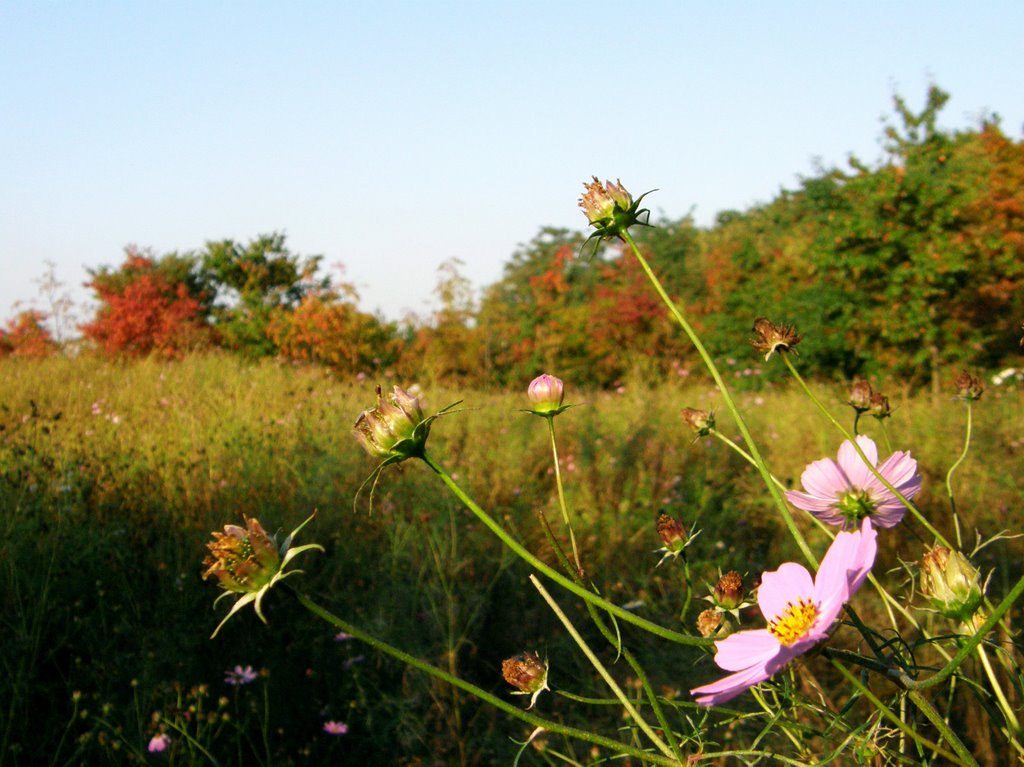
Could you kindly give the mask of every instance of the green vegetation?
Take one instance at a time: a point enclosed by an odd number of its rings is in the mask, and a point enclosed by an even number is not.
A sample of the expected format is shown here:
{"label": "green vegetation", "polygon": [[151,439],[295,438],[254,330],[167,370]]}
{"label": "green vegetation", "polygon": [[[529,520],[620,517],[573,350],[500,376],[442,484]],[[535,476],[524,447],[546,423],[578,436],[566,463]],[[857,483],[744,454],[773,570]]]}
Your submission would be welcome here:
{"label": "green vegetation", "polygon": [[[501,660],[534,647],[550,660],[553,687],[564,693],[604,699],[607,695],[535,591],[523,586],[530,569],[510,558],[421,464],[385,474],[372,503],[351,507],[356,490],[373,467],[350,434],[355,415],[375,401],[371,385],[338,381],[327,369],[244,361],[216,353],[165,363],[54,359],[0,363],[0,487],[4,688],[0,764],[133,764],[157,759],[145,750],[160,721],[173,724],[173,764],[382,764],[509,764],[530,729],[351,641],[338,641],[281,590],[270,592],[265,627],[248,610],[209,640],[226,607],[210,608],[220,590],[199,578],[210,531],[255,515],[269,531],[289,531],[316,509],[302,542],[320,542],[328,551],[304,555],[296,582],[345,620],[515,703],[500,675]],[[582,560],[603,595],[667,627],[692,630],[702,599],[722,568],[753,576],[799,554],[766,499],[757,473],[717,440],[696,441],[677,415],[682,406],[720,409],[719,395],[700,383],[652,385],[640,376],[625,379],[621,391],[577,390],[569,378],[566,403],[579,403],[558,420],[561,466]],[[426,392],[433,410],[462,398],[463,408],[438,420],[431,434],[431,452],[477,500],[545,561],[555,562],[536,515],[559,519],[544,423],[527,415],[524,380],[511,395],[440,388]],[[987,535],[1021,527],[1024,400],[1019,389],[990,389],[974,407],[974,448],[953,480],[968,551],[975,527]],[[952,534],[944,475],[961,451],[965,410],[948,392],[938,396],[890,393],[894,414],[884,435],[872,418],[861,426],[881,443],[912,450],[926,476],[918,506],[947,536]],[[808,461],[834,454],[840,440],[794,391],[769,385],[739,397],[773,473],[792,485]],[[688,689],[715,674],[705,652],[655,641],[623,624],[619,628],[644,658],[655,688],[688,707]],[[983,764],[1006,764],[984,694],[959,696],[952,721]],[[689,591],[679,562],[658,563],[655,516],[660,509],[703,531],[692,545]],[[997,598],[1022,574],[1020,541],[998,541],[975,556]],[[557,693],[537,702],[543,714],[572,725],[616,727],[618,708],[578,704]],[[869,763],[868,734],[807,719],[803,736],[815,754],[827,754],[849,736]],[[887,563],[918,560],[929,537],[909,518],[898,534],[880,538]],[[812,658],[806,665],[838,706],[851,702],[853,723],[871,710],[851,700],[843,678]],[[745,744],[769,722],[750,700],[734,702],[752,715],[724,734]],[[818,392],[842,421],[852,423],[845,388],[828,386]],[[598,637],[601,658],[629,689],[630,671]],[[588,761],[589,746],[552,737],[546,747]],[[263,672],[250,684],[231,686],[223,678],[236,664]],[[909,594],[906,571],[875,573],[899,594]],[[796,521],[819,550],[826,540],[804,514]],[[325,721],[345,721],[351,729],[343,737],[323,732]],[[758,746],[770,750],[786,733],[770,729]],[[915,608],[918,618],[942,633],[942,619]],[[881,608],[866,598],[857,603],[867,621]],[[718,412],[722,433],[735,437],[727,415]],[[540,751],[523,763],[558,763]],[[922,646],[918,663],[939,662]],[[587,621],[576,606],[569,613],[580,627]],[[933,702],[942,709],[945,692],[936,688]],[[685,707],[674,715],[705,716]],[[839,647],[853,632],[839,631]]]}

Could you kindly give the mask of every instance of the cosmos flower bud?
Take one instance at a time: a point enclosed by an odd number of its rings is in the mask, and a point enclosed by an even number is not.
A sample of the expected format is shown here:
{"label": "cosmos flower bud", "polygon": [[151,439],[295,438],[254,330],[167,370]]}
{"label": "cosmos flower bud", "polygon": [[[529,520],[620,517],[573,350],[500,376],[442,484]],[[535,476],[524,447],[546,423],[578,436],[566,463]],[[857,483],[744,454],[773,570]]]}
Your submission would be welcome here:
{"label": "cosmos flower bud", "polygon": [[705,638],[714,637],[717,639],[724,639],[732,630],[731,625],[724,618],[724,614],[720,611],[714,608],[710,608],[703,611],[698,615],[696,623],[698,632]]}
{"label": "cosmos flower bud", "polygon": [[984,387],[980,379],[972,376],[966,371],[962,371],[954,380],[954,387],[956,388],[958,397],[965,400],[974,401],[979,400],[984,391]]}
{"label": "cosmos flower bud", "polygon": [[982,600],[983,592],[980,580],[980,573],[962,553],[942,546],[936,546],[924,553],[920,566],[922,592],[934,608],[946,617],[967,622],[977,610]]}
{"label": "cosmos flower bud", "polygon": [[742,578],[738,572],[732,571],[723,574],[714,587],[712,592],[715,605],[725,611],[736,609],[742,604],[745,592]]}
{"label": "cosmos flower bud", "polygon": [[549,374],[542,374],[531,381],[528,388],[528,397],[533,406],[531,412],[540,415],[553,415],[561,412],[564,395],[564,385],[562,380]]}
{"label": "cosmos flower bud", "polygon": [[765,352],[765,360],[767,361],[773,353],[793,351],[802,338],[796,331],[794,326],[789,326],[782,324],[776,324],[764,317],[758,317],[754,322],[752,331],[757,335],[751,342],[752,347],[761,352]]}
{"label": "cosmos flower bud", "polygon": [[708,436],[715,426],[715,420],[712,412],[687,407],[682,409],[681,414],[684,421],[695,432],[698,437]]}
{"label": "cosmos flower bud", "polygon": [[548,689],[548,664],[540,659],[539,655],[534,652],[527,652],[502,661],[502,674],[506,682],[518,689],[513,694],[531,695],[531,701],[528,708],[532,708],[537,698],[541,692]]}
{"label": "cosmos flower bud", "polygon": [[595,175],[591,183],[585,183],[585,191],[578,204],[583,210],[590,224],[596,230],[592,237],[621,237],[633,224],[645,225],[650,211],[638,208],[645,194],[634,200],[629,192],[622,186],[621,181],[614,182],[606,181],[604,186]]}
{"label": "cosmos flower bud", "polygon": [[871,409],[871,402],[873,391],[869,382],[865,380],[858,380],[853,383],[850,390],[850,396],[847,402],[858,413],[864,413]]}
{"label": "cosmos flower bud", "polygon": [[394,458],[403,459],[421,454],[429,431],[429,419],[424,418],[420,398],[395,385],[387,397],[383,396],[381,389],[377,388],[378,402],[377,406],[360,414],[354,426],[354,434],[366,451],[375,457],[387,459]]}

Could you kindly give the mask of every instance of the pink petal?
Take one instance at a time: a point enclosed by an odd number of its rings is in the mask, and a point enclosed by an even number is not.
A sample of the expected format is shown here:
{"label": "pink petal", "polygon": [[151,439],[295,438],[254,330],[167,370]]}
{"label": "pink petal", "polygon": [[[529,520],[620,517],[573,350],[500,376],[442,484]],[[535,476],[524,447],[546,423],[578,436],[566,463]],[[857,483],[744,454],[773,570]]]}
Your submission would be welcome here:
{"label": "pink petal", "polygon": [[877,551],[877,532],[872,524],[870,518],[865,518],[862,523],[858,545],[854,556],[853,565],[848,572],[849,585],[848,589],[850,597],[859,589],[873,565]]}
{"label": "pink petal", "polygon": [[842,607],[849,597],[849,586],[848,571],[856,556],[860,533],[839,532],[833,541],[821,562],[814,582],[814,600],[818,607],[818,618],[814,627],[825,631],[833,623]]}
{"label": "pink petal", "polygon": [[720,705],[734,698],[751,687],[767,679],[770,675],[764,666],[757,666],[732,674],[712,683],[691,690],[691,695],[697,695],[696,702],[701,705],[710,706]]}
{"label": "pink petal", "polygon": [[850,485],[846,477],[835,462],[830,459],[822,459],[807,465],[801,476],[801,483],[808,493],[819,498],[835,500],[838,495],[848,490]]}
{"label": "pink petal", "polygon": [[779,652],[780,644],[777,638],[766,629],[739,631],[716,643],[715,663],[725,671],[738,671],[765,662]]}
{"label": "pink petal", "polygon": [[881,528],[891,528],[896,526],[903,518],[907,510],[903,503],[893,498],[893,499],[877,505],[870,516],[870,518],[875,526]]}
{"label": "pink petal", "polygon": [[785,491],[785,497],[794,507],[811,512],[825,512],[834,507],[836,503],[836,497],[823,498],[798,491]]}
{"label": "pink petal", "polygon": [[800,564],[789,562],[780,566],[777,570],[763,573],[757,596],[759,607],[766,620],[773,622],[784,613],[789,604],[794,604],[802,598],[809,599],[813,597],[814,585],[810,573]]}
{"label": "pink petal", "polygon": [[[877,481],[850,441],[845,441],[840,447],[838,455],[839,466],[848,478],[852,487],[859,488],[867,488],[872,480]],[[863,434],[856,438],[859,446],[869,460],[872,466],[877,466],[877,449],[874,442]]]}
{"label": "pink petal", "polygon": [[[879,468],[879,472],[893,485],[897,487],[914,479],[917,471],[917,461],[913,459],[910,453],[897,451],[892,454]],[[918,485],[921,477],[917,477]]]}

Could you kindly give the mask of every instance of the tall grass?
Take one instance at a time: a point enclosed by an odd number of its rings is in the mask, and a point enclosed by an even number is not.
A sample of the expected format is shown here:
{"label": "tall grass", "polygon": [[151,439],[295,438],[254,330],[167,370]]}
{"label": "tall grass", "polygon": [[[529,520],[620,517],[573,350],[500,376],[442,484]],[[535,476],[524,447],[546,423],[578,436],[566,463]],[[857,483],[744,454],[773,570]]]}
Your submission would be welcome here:
{"label": "tall grass", "polygon": [[[369,510],[367,493],[353,510],[353,497],[372,466],[350,435],[354,416],[375,401],[372,384],[336,380],[322,369],[248,363],[214,354],[172,364],[148,361],[121,364],[88,358],[0,362],[0,597],[2,601],[0,765],[131,764],[156,759],[145,747],[162,719],[183,746],[162,756],[180,764],[296,764],[318,759],[338,764],[509,764],[527,731],[471,699],[310,625],[300,608],[275,592],[267,599],[268,628],[248,614],[208,639],[223,613],[210,610],[218,590],[198,577],[210,530],[256,515],[268,530],[288,531],[316,509],[318,515],[305,534],[328,549],[303,559],[305,589],[325,595],[332,609],[389,641],[504,696],[499,663],[510,655],[539,646],[551,659],[553,684],[581,695],[600,695],[570,646],[557,639],[549,611],[524,584],[528,569],[508,557],[418,464],[383,477]],[[717,440],[695,441],[677,416],[684,405],[713,409],[718,401],[710,384],[650,385],[637,375],[616,392],[572,392],[566,400],[581,404],[558,419],[561,466],[584,564],[604,595],[666,625],[677,625],[688,597],[699,601],[722,568],[756,574],[795,554],[752,469]],[[425,393],[437,409],[459,399],[465,404],[434,424],[430,450],[476,498],[546,560],[554,561],[536,515],[558,516],[546,429],[524,413],[524,394],[435,389]],[[974,449],[953,480],[965,531],[1020,529],[1024,520],[1024,407],[1020,389],[990,390],[975,408]],[[963,446],[963,407],[950,397],[904,396],[884,433],[872,423],[866,429],[880,444],[913,451],[926,478],[918,506],[943,532],[952,533],[943,477]],[[834,454],[841,441],[794,390],[769,388],[741,394],[741,402],[775,476],[792,485],[808,461]],[[701,529],[689,584],[676,568],[656,565],[654,518],[661,509]],[[704,654],[650,646],[655,685],[679,694],[712,675]],[[1024,545],[1007,539],[981,550],[977,562],[996,574],[990,588],[1000,593],[1021,574]],[[884,540],[886,562],[917,560],[927,537],[909,520]],[[951,711],[983,762],[1001,763],[988,749],[980,701]],[[555,719],[614,719],[613,706],[580,708],[555,697],[548,705]],[[533,751],[536,763],[555,764],[554,750],[582,762],[594,758],[585,746],[552,742]],[[238,663],[264,671],[251,685],[230,686],[223,674]],[[830,385],[820,393],[842,420],[846,392]],[[327,719],[350,724],[344,737],[322,732]],[[797,520],[809,540],[825,542],[805,517]],[[898,567],[882,579],[904,585],[909,575]],[[733,437],[727,415],[719,414],[719,429]]]}

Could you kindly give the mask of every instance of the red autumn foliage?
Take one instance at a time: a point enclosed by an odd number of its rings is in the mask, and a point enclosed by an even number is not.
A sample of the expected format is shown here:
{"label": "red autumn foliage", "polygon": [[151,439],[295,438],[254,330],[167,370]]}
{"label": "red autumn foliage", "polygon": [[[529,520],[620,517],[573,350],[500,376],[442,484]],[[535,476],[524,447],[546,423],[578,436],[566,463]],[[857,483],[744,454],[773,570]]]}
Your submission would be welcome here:
{"label": "red autumn foliage", "polygon": [[53,340],[49,331],[45,326],[46,314],[36,310],[27,310],[21,312],[7,323],[6,327],[0,330],[0,356],[11,356],[23,358],[40,358],[48,356],[57,350],[57,345]]}
{"label": "red autumn foliage", "polygon": [[146,256],[130,253],[114,279],[97,275],[86,286],[94,290],[102,304],[94,320],[80,327],[85,337],[99,343],[106,353],[139,356],[153,353],[174,358],[187,350],[203,345],[209,333],[204,320],[202,303],[190,293],[189,286],[183,282],[172,284],[157,268],[156,261]]}

